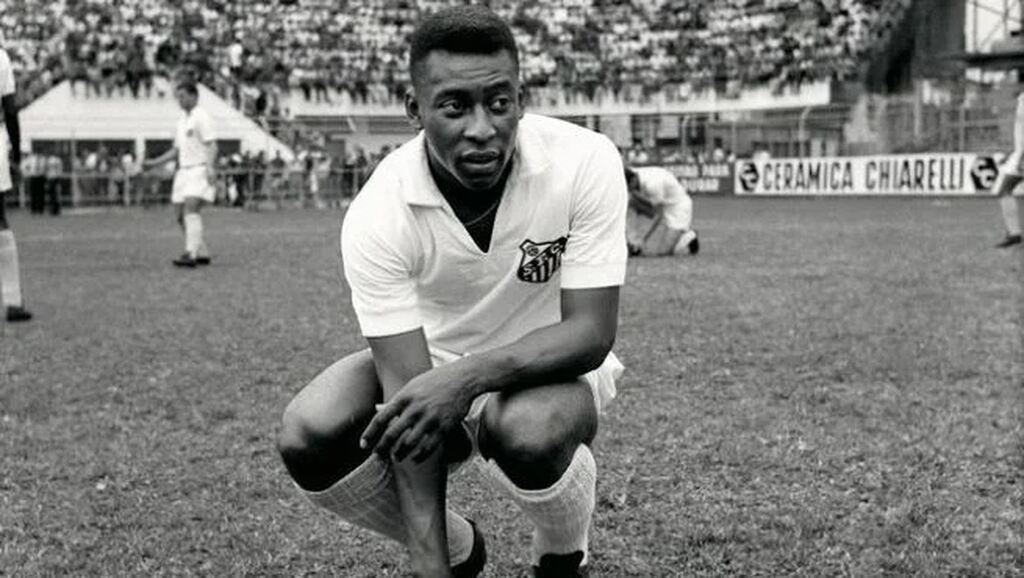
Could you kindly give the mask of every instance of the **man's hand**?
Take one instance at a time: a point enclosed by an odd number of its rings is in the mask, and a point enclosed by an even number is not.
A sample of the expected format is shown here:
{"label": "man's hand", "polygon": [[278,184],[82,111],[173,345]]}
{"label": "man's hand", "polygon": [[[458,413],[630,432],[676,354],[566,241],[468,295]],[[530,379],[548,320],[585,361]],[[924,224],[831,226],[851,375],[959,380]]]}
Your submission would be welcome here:
{"label": "man's hand", "polygon": [[385,455],[390,452],[394,460],[399,461],[411,456],[416,463],[421,462],[439,448],[453,428],[457,427],[468,412],[472,399],[453,377],[450,365],[438,367],[413,378],[387,403],[380,408],[362,435],[360,445],[364,448],[373,447],[378,454]]}

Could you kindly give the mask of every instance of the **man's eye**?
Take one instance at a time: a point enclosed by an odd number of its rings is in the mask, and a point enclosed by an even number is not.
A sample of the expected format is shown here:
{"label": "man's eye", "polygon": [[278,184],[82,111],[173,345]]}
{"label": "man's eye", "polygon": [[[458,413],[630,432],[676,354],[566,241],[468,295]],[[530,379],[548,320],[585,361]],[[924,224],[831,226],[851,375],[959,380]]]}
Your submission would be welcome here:
{"label": "man's eye", "polygon": [[506,97],[499,97],[492,100],[490,106],[493,111],[499,113],[506,112],[511,106],[512,102],[510,98]]}
{"label": "man's eye", "polygon": [[463,112],[463,106],[459,101],[455,100],[449,100],[441,103],[440,108],[444,113],[449,114],[457,114]]}

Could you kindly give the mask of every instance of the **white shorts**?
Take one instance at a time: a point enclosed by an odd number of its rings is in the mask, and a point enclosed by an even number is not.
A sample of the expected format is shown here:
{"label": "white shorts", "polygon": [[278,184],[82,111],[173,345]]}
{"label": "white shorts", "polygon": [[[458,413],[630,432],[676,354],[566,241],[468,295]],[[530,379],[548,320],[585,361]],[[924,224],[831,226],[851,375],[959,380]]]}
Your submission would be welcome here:
{"label": "white shorts", "polygon": [[208,181],[206,165],[198,165],[193,167],[179,168],[176,172],[174,178],[171,199],[172,204],[184,203],[186,198],[197,198],[210,203],[214,203],[216,193],[215,189]]}
{"label": "white shorts", "polygon": [[9,154],[8,139],[6,129],[3,124],[0,124],[0,193],[7,192],[13,188],[13,184],[11,178],[9,162]]}

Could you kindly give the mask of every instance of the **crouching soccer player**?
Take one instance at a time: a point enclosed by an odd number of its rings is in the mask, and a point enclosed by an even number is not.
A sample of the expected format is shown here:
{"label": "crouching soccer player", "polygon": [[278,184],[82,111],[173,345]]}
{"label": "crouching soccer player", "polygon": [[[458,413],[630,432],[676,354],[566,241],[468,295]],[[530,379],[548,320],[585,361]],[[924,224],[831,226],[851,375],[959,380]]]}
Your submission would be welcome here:
{"label": "crouching soccer player", "polygon": [[621,365],[611,351],[617,328],[618,298],[626,267],[625,222],[627,198],[622,165],[615,146],[603,136],[565,122],[524,113],[516,44],[508,26],[485,7],[462,6],[437,12],[420,22],[411,38],[410,65],[413,88],[406,101],[407,114],[423,131],[383,160],[349,208],[342,227],[341,249],[354,310],[370,348],[335,362],[298,393],[285,410],[278,445],[289,474],[312,502],[355,524],[406,545],[414,573],[420,576],[477,576],[486,560],[483,533],[470,520],[446,507],[447,472],[450,464],[471,460],[496,492],[509,497],[533,524],[532,563],[534,576],[585,576],[588,570],[588,535],[595,506],[596,465],[591,450],[600,415],[613,396]]}
{"label": "crouching soccer player", "polygon": [[16,89],[13,68],[7,53],[2,46],[3,40],[0,36],[0,107],[2,111],[0,118],[0,303],[5,307],[5,319],[10,322],[18,322],[30,320],[33,316],[23,306],[21,291],[17,246],[14,234],[9,228],[5,213],[5,199],[6,193],[14,190],[19,182],[20,154],[21,150],[20,133],[16,101]]}
{"label": "crouching soccer player", "polygon": [[638,167],[624,169],[629,193],[629,208],[627,234],[630,255],[639,256],[694,255],[699,252],[700,246],[697,234],[692,228],[692,200],[683,186],[669,170],[658,167]]}

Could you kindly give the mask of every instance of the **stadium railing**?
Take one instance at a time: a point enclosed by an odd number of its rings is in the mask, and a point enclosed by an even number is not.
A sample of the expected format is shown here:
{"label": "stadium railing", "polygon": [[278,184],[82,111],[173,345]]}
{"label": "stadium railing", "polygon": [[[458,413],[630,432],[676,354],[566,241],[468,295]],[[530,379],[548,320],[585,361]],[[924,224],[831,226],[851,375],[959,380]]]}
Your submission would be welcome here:
{"label": "stadium railing", "polygon": [[[327,171],[279,170],[253,170],[223,169],[217,172],[216,193],[216,205],[255,208],[279,208],[289,206],[320,208],[333,208],[345,205],[358,191],[370,174],[368,166]],[[46,175],[30,175],[23,177],[17,195],[8,195],[7,203],[26,208],[45,201],[39,200],[54,188],[61,208],[156,206],[170,203],[174,174],[163,172],[148,172],[126,175],[122,172],[75,171]]]}

